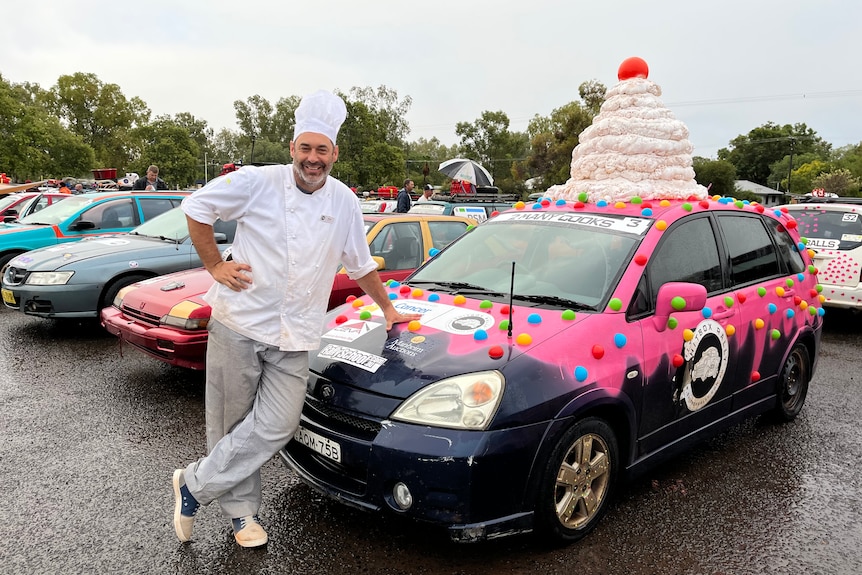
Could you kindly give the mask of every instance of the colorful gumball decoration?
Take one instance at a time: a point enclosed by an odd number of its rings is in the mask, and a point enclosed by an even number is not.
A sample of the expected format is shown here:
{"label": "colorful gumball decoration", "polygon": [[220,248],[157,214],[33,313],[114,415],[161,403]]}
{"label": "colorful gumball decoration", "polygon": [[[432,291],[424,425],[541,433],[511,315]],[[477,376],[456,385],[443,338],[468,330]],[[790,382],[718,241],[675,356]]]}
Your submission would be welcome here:
{"label": "colorful gumball decoration", "polygon": [[503,357],[504,351],[502,347],[498,345],[494,345],[489,350],[489,356],[493,359],[499,359]]}
{"label": "colorful gumball decoration", "polygon": [[341,324],[346,322],[348,318],[344,315],[338,315],[335,319],[336,324]]}
{"label": "colorful gumball decoration", "polygon": [[648,78],[649,68],[646,61],[639,57],[629,57],[622,62],[618,69],[618,79],[622,81],[634,78]]}
{"label": "colorful gumball decoration", "polygon": [[685,362],[683,356],[679,354],[675,354],[672,359],[672,365],[676,368],[678,368],[682,366]]}
{"label": "colorful gumball decoration", "polygon": [[591,352],[594,358],[597,359],[602,359],[605,353],[604,349],[601,345],[595,344],[597,345],[593,345]]}

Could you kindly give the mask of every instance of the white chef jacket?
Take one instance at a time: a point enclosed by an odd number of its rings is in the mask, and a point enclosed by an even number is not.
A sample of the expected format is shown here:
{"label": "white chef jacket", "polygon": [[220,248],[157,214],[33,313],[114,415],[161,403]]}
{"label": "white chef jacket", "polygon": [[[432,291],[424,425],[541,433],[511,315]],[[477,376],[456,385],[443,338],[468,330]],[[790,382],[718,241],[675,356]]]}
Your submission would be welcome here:
{"label": "white chef jacket", "polygon": [[309,195],[297,189],[292,165],[273,165],[264,167],[247,166],[215,179],[183,200],[182,209],[192,220],[211,225],[218,219],[238,222],[231,254],[234,261],[251,265],[252,282],[247,289],[236,292],[216,281],[203,298],[212,308],[212,317],[236,332],[284,351],[306,351],[318,348],[325,314],[335,274],[340,262],[352,279],[360,278],[377,268],[368,248],[359,200],[349,188],[330,176],[323,187]]}

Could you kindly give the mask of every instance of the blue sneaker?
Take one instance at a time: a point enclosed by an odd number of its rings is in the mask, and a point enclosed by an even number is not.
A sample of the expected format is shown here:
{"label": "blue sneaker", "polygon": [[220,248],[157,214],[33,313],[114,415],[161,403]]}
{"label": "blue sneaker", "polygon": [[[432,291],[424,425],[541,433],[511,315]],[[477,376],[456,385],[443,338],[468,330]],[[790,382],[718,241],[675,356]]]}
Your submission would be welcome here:
{"label": "blue sneaker", "polygon": [[175,499],[174,519],[173,519],[176,535],[181,542],[186,542],[190,540],[193,528],[194,517],[200,505],[187,488],[184,478],[184,470],[176,469],[173,475],[173,488]]}
{"label": "blue sneaker", "polygon": [[236,542],[243,547],[256,547],[264,545],[268,542],[268,535],[260,524],[257,515],[251,515],[232,519],[232,523]]}

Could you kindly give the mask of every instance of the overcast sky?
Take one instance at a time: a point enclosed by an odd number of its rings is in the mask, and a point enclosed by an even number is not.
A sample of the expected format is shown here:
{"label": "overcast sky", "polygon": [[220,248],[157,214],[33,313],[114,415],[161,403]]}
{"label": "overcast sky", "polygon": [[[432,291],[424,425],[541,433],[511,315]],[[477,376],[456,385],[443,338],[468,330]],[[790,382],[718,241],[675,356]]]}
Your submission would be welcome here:
{"label": "overcast sky", "polygon": [[126,97],[139,96],[156,115],[189,112],[216,129],[237,129],[232,102],[258,94],[274,104],[282,97],[304,94],[320,88],[348,91],[352,86],[385,86],[413,99],[407,119],[411,128],[410,140],[435,137],[448,146],[457,143],[456,122],[474,122],[485,110],[506,112],[513,131],[525,131],[529,120],[579,98],[578,85],[594,79],[610,88],[616,84],[618,66],[626,57],[639,56],[649,62],[651,79],[662,87],[664,103],[688,126],[696,155],[712,157],[733,138],[769,121],[781,124],[805,123],[835,147],[862,142],[862,74],[859,70],[859,47],[862,40],[862,2],[851,0],[726,0],[722,3],[679,0],[579,2],[570,0],[439,0],[420,2],[405,0],[319,0],[313,3],[282,0],[151,0],[143,3],[109,0],[18,0],[4,10],[0,49],[0,73],[7,82],[34,82],[48,90],[62,74],[94,73],[102,83],[117,83]]}

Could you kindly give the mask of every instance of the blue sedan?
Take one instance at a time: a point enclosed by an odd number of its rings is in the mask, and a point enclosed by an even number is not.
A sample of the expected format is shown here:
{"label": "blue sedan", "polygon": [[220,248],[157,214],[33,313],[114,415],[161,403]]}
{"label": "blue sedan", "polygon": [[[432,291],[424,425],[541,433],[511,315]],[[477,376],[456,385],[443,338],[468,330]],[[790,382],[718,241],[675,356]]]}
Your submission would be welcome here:
{"label": "blue sedan", "polygon": [[[48,318],[97,318],[100,309],[110,305],[119,290],[130,284],[169,273],[201,266],[201,262],[190,239],[185,214],[177,207],[139,226],[128,234],[106,235],[91,237],[76,242],[32,250],[19,255],[10,261],[2,276],[2,296],[6,306],[27,314]],[[233,240],[236,223],[216,221],[214,230],[219,247],[224,251]]]}

